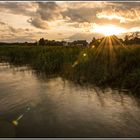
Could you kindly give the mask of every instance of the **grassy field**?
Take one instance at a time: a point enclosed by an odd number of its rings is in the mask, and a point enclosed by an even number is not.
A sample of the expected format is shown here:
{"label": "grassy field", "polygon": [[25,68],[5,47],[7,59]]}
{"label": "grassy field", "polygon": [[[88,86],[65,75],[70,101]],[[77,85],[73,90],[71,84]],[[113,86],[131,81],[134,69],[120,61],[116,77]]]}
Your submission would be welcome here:
{"label": "grassy field", "polygon": [[130,90],[134,95],[140,95],[140,47],[135,45],[127,46],[127,48],[117,47],[117,46],[112,50],[106,47],[101,49],[97,48],[73,47],[64,47],[60,46],[54,47],[50,46],[50,47],[33,46],[31,47],[23,46],[17,45],[19,46],[2,45],[4,46],[0,46],[0,57],[2,62],[3,60],[15,65],[25,65],[29,66],[37,72],[42,73],[46,75],[53,75],[58,74],[65,78],[81,84],[85,84],[88,83],[95,84],[102,87],[106,87],[107,86],[116,88],[121,89],[125,88]]}

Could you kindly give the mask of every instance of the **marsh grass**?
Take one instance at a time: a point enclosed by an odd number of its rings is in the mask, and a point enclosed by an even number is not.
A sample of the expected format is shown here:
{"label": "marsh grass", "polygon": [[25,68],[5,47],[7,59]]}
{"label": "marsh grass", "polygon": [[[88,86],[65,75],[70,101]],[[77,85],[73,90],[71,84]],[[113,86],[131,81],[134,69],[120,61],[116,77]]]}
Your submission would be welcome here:
{"label": "marsh grass", "polygon": [[7,61],[12,64],[18,66],[25,65],[29,66],[37,72],[42,73],[46,75],[53,75],[57,74],[62,76],[62,77],[73,81],[82,84],[88,83],[95,84],[99,86],[107,86],[117,88],[125,88],[131,90],[135,94],[139,95],[140,91],[140,47],[135,45],[127,46],[127,49],[119,47],[115,47],[114,51],[116,55],[109,54],[107,48],[103,48],[103,51],[97,55],[97,49],[99,48],[95,48],[89,47],[90,48],[82,47],[64,47],[60,46],[54,47],[55,46],[39,47],[35,46],[33,47],[19,46],[21,45],[16,46],[12,46],[8,45],[9,46],[0,46],[0,56],[1,60]]}

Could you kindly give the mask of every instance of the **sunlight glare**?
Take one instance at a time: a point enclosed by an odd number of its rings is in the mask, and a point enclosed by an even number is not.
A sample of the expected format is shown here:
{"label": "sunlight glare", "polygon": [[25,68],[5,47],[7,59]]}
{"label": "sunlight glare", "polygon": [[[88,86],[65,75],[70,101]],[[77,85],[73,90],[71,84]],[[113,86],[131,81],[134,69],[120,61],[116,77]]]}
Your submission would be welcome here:
{"label": "sunlight glare", "polygon": [[118,35],[122,33],[125,33],[127,31],[125,30],[127,29],[123,28],[113,25],[105,25],[101,26],[98,25],[94,26],[94,27],[91,31],[91,32],[103,34],[105,36]]}
{"label": "sunlight glare", "polygon": [[87,54],[85,53],[83,54],[84,58]]}

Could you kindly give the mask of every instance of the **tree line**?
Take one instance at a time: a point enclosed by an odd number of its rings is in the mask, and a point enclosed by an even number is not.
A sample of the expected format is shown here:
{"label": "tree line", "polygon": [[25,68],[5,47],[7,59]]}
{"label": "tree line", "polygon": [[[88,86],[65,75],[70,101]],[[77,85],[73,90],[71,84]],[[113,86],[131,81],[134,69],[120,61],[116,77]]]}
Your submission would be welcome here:
{"label": "tree line", "polygon": [[[97,38],[93,37],[91,41],[91,42],[88,43],[86,40],[76,40],[72,42],[60,41],[50,40],[46,40],[43,38],[42,38],[38,41],[38,45],[42,46],[46,46],[44,45],[49,46],[93,46],[98,47],[99,45],[105,37],[99,38]],[[118,38],[118,37],[114,35],[111,37],[114,37],[122,43],[128,45],[136,44],[140,44],[140,34],[139,32],[135,32],[129,35],[125,35],[124,39]]]}
{"label": "tree line", "polygon": [[[93,37],[91,41],[92,42],[88,42],[85,40],[76,40],[71,42],[65,41],[47,40],[49,39],[40,38],[38,41],[34,42],[22,42],[24,43],[18,42],[10,43],[4,42],[0,42],[0,45],[21,45],[26,46],[24,45],[29,46],[78,46],[85,47],[89,46],[89,47],[91,46],[98,47],[99,45],[105,37],[99,38],[97,38]],[[117,36],[113,35],[115,38],[124,44],[129,45],[136,44],[140,44],[140,32],[135,32],[133,33],[129,34],[131,35],[126,34],[128,35],[125,35],[124,39],[118,38]]]}

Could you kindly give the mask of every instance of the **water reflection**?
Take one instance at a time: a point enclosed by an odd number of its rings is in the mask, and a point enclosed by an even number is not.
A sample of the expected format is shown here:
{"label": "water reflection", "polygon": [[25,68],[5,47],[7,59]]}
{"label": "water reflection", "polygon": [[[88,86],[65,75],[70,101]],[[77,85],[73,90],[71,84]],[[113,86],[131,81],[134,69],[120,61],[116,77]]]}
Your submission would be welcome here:
{"label": "water reflection", "polygon": [[[53,77],[42,80],[41,76],[37,77],[33,71],[26,68],[28,67],[17,67],[19,68],[12,67],[7,64],[2,63],[0,66],[0,124],[1,122],[0,129],[1,133],[0,134],[1,137],[9,137],[7,136],[16,137],[140,137],[140,112],[139,99],[137,99],[130,94],[127,94],[121,91],[113,90],[109,88],[102,91],[100,88],[93,86],[82,87],[60,77]],[[18,121],[17,125],[13,125],[13,121]],[[6,132],[2,132],[3,129]]]}

